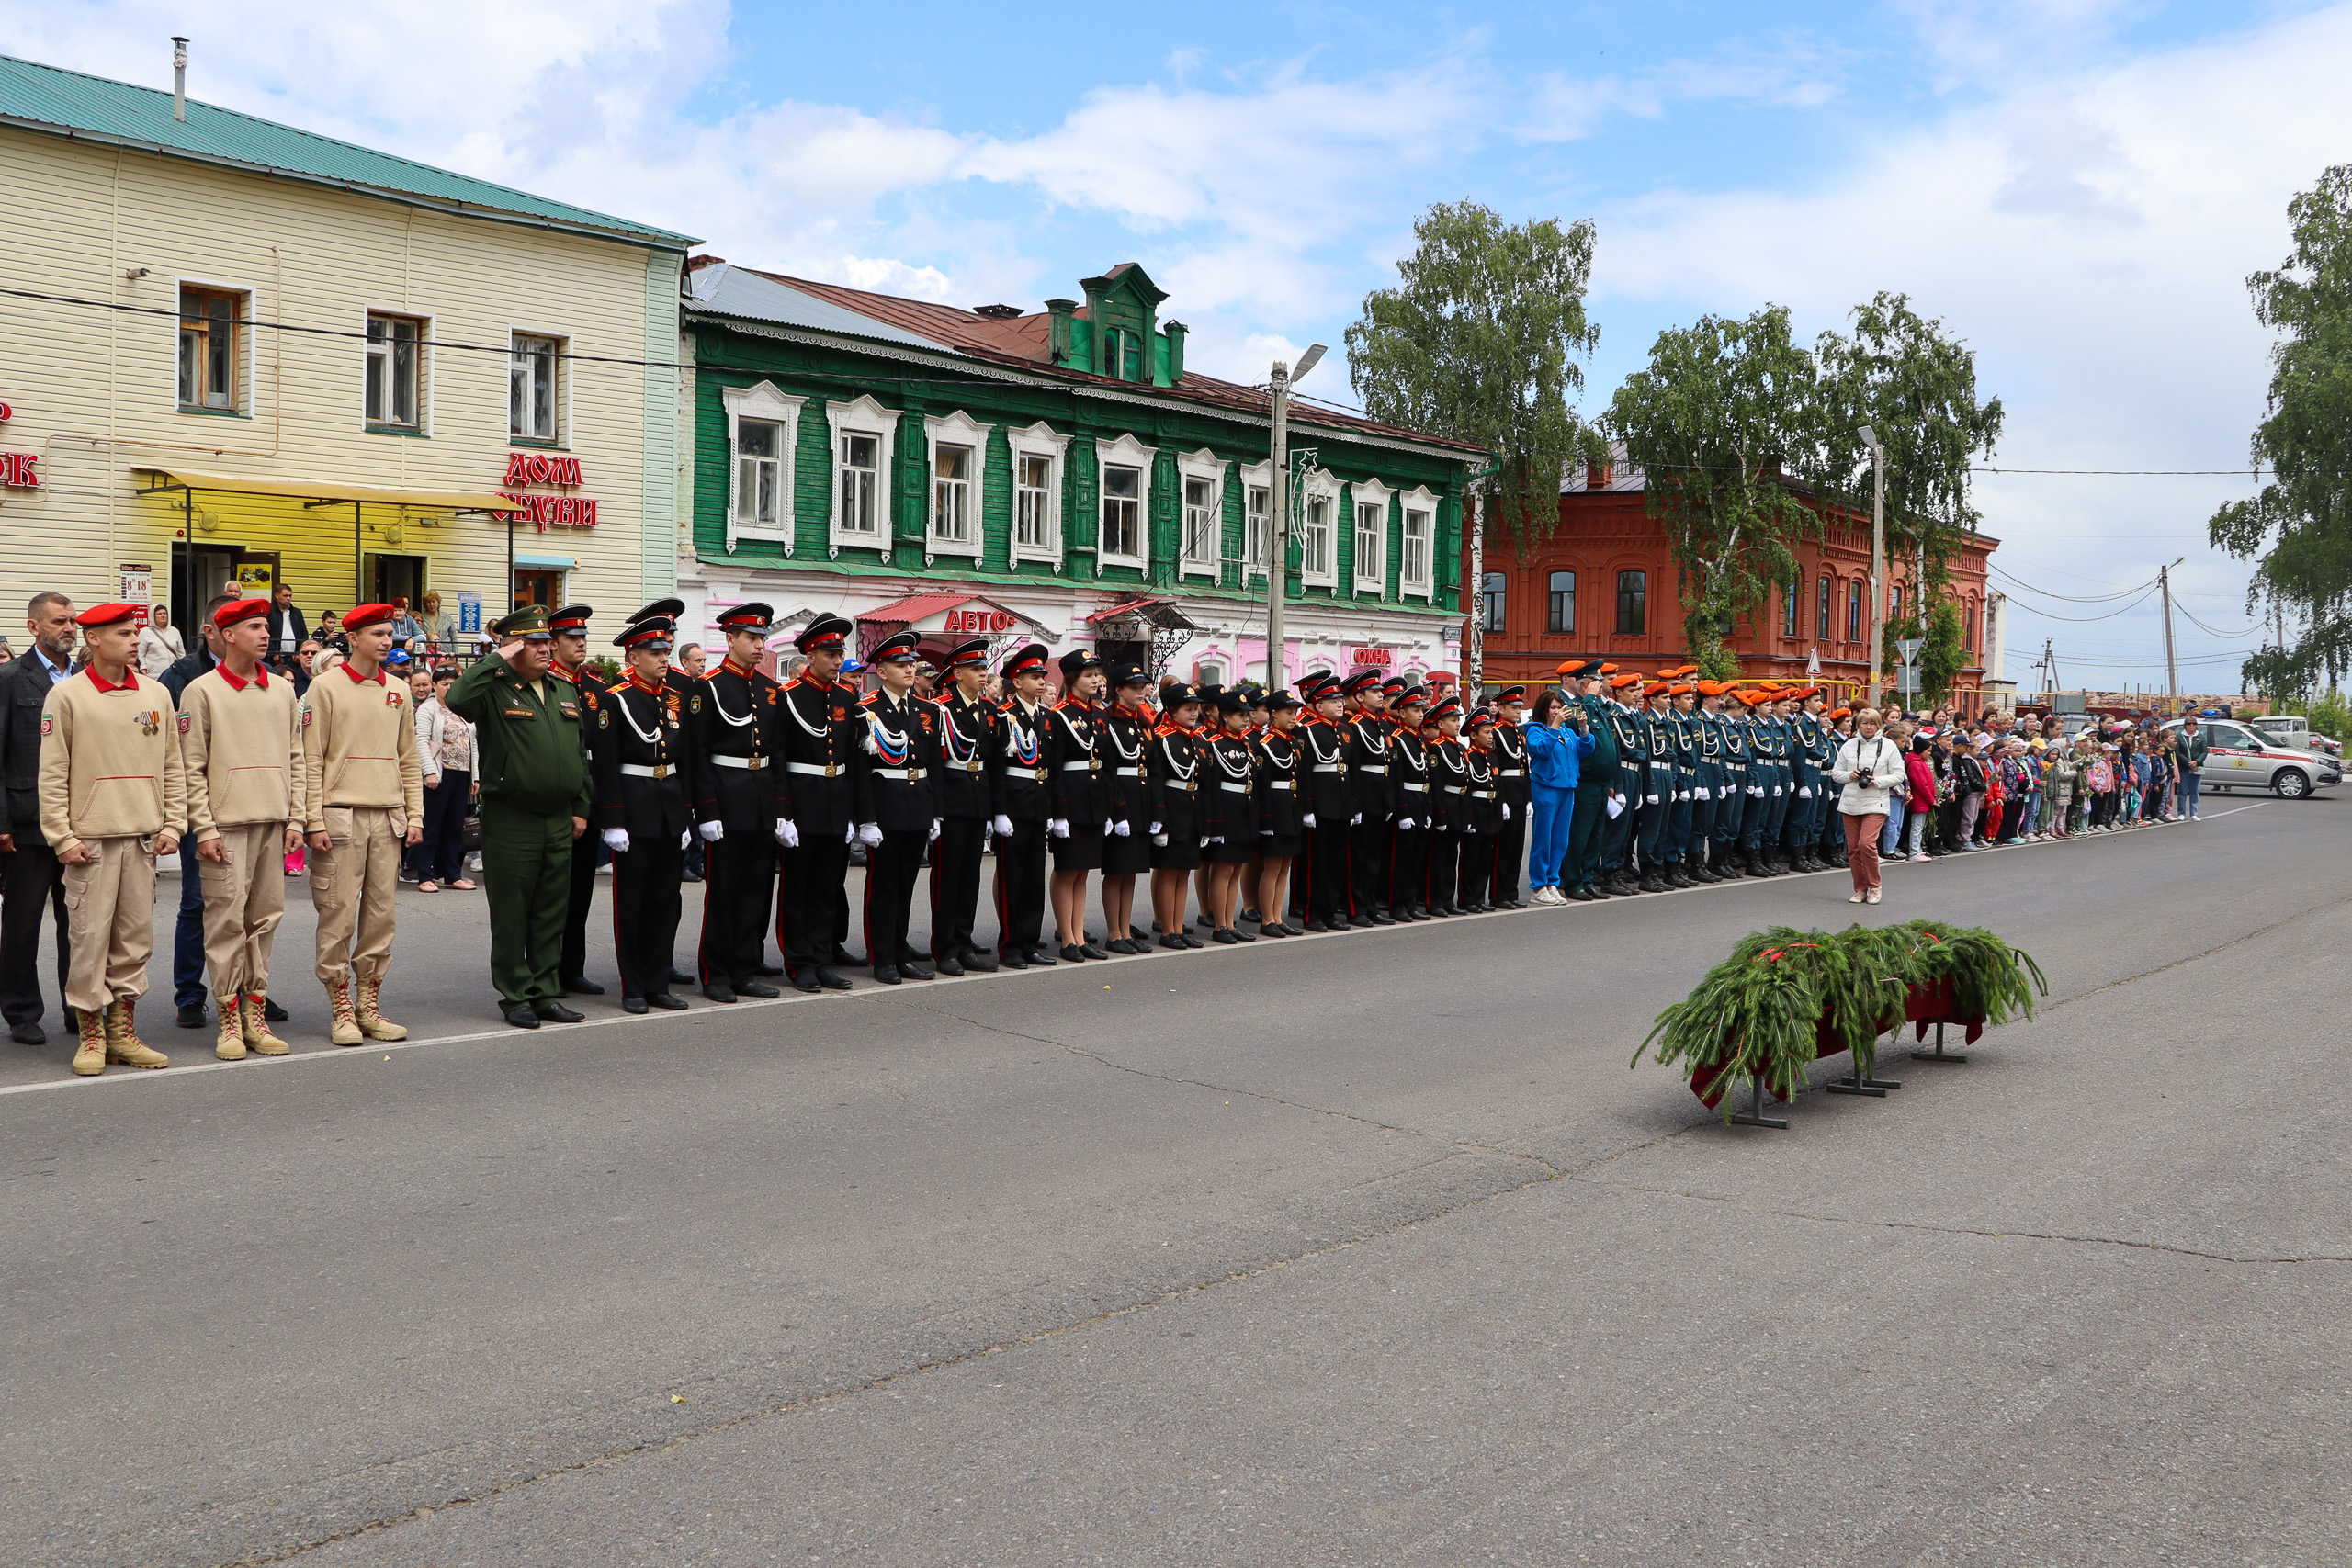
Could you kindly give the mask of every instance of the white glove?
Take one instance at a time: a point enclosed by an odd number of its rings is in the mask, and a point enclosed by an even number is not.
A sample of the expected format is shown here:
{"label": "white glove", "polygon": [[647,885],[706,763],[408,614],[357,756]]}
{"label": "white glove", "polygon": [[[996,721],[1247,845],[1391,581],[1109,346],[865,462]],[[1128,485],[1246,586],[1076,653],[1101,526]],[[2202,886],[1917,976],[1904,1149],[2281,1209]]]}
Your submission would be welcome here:
{"label": "white glove", "polygon": [[934,818],[932,822],[926,841],[937,840],[941,835],[943,824],[941,818]]}
{"label": "white glove", "polygon": [[1162,839],[1164,835],[1164,828],[1162,822],[1155,821],[1149,825],[1149,834],[1157,840]]}
{"label": "white glove", "polygon": [[990,825],[995,835],[1009,838],[1013,836],[1014,829],[1009,817],[1003,814],[999,814],[992,818]]}
{"label": "white glove", "polygon": [[1066,819],[1049,819],[1048,826],[1049,835],[1056,838],[1068,839],[1070,835],[1069,825]]}
{"label": "white glove", "polygon": [[1692,798],[1691,793],[1688,791],[1679,791],[1675,794],[1674,799],[1679,802],[1687,802]]}
{"label": "white glove", "polygon": [[626,829],[608,829],[603,830],[600,835],[603,842],[615,852],[628,852],[629,849],[629,838]]}
{"label": "white glove", "polygon": [[1415,826],[1415,818],[1408,817],[1398,818],[1396,825],[1400,830],[1411,830]]}
{"label": "white glove", "polygon": [[882,841],[882,833],[877,824],[869,822],[858,826],[856,829],[856,838],[870,848],[876,846]]}
{"label": "white glove", "polygon": [[1203,840],[1204,845],[1210,843],[1222,843],[1226,841],[1223,835],[1212,835]]}
{"label": "white glove", "polygon": [[1814,792],[1810,786],[1800,786],[1797,793],[1800,798],[1811,798]]}
{"label": "white glove", "polygon": [[702,839],[707,842],[717,842],[724,838],[724,830],[723,822],[717,820],[699,823],[697,829]]}
{"label": "white glove", "polygon": [[1645,797],[1645,804],[1651,805],[1658,804],[1661,796],[1657,793],[1649,793]]}
{"label": "white glove", "polygon": [[1771,790],[1771,794],[1773,797],[1780,797],[1784,792],[1783,787],[1776,784]]}
{"label": "white glove", "polygon": [[682,831],[681,835],[680,845],[682,852],[689,848],[694,835],[688,831]]}
{"label": "white glove", "polygon": [[1121,819],[1112,823],[1112,829],[1115,836],[1125,837],[1131,835],[1131,824],[1126,820]]}
{"label": "white glove", "polygon": [[778,818],[775,823],[775,835],[780,845],[788,848],[799,847],[799,838],[796,824],[789,819]]}
{"label": "white glove", "polygon": [[857,833],[855,826],[852,825],[845,828],[844,845],[853,844],[856,841]]}
{"label": "white glove", "polygon": [[1759,785],[1750,785],[1748,789],[1749,795],[1758,798],[1763,798],[1766,793],[1763,787]]}
{"label": "white glove", "polygon": [[1626,806],[1622,796],[1610,795],[1606,802],[1608,818],[1611,820],[1622,815]]}
{"label": "white glove", "polygon": [[1363,820],[1363,817],[1361,813],[1357,813],[1351,817],[1351,826],[1361,825]]}
{"label": "white glove", "polygon": [[1511,807],[1510,803],[1506,802],[1501,804],[1501,813],[1503,820],[1508,821],[1511,819]]}
{"label": "white glove", "polygon": [[1709,789],[1703,786],[1694,788],[1692,793],[1693,798],[1700,800],[1708,800],[1712,798]]}
{"label": "white glove", "polygon": [[1317,827],[1317,818],[1314,813],[1307,813],[1303,815],[1301,820],[1303,826],[1308,829],[1313,829]]}

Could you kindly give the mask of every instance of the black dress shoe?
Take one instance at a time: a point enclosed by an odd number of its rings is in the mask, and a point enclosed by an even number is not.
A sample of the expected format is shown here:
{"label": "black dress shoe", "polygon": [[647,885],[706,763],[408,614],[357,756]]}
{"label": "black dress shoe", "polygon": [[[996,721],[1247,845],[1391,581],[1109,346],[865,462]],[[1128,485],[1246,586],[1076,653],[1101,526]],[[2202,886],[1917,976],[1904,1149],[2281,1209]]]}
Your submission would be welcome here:
{"label": "black dress shoe", "polygon": [[1394,917],[1383,910],[1374,909],[1369,916],[1370,923],[1374,926],[1391,926],[1396,923]]}
{"label": "black dress shoe", "polygon": [[702,883],[705,879],[702,873],[690,866],[683,870],[681,875],[682,882],[688,883]]}
{"label": "black dress shoe", "polygon": [[936,971],[919,961],[902,960],[898,966],[902,976],[907,979],[921,981],[930,980],[935,977]]}
{"label": "black dress shoe", "polygon": [[1243,943],[1253,942],[1257,938],[1255,934],[1237,928],[1230,928],[1236,940]]}
{"label": "black dress shoe", "polygon": [[1025,955],[1030,964],[1039,966],[1055,966],[1058,961],[1055,955],[1045,947],[1041,945],[1028,950]]}
{"label": "black dress shoe", "polygon": [[1319,918],[1308,918],[1304,928],[1306,932],[1322,933],[1329,931],[1330,927]]}
{"label": "black dress shoe", "polygon": [[530,1007],[519,1004],[503,1011],[504,1021],[514,1027],[535,1030],[540,1027],[540,1019]]}
{"label": "black dress shoe", "polygon": [[1259,934],[1271,938],[1278,939],[1286,938],[1293,934],[1289,928],[1278,922],[1260,922]]}
{"label": "black dress shoe", "polygon": [[900,984],[902,978],[896,965],[885,964],[876,964],[873,969],[873,978],[878,983],[894,986]]}
{"label": "black dress shoe", "polygon": [[729,987],[720,982],[713,982],[701,987],[702,994],[708,999],[718,1003],[732,1004],[738,1000],[738,994]]}
{"label": "black dress shoe", "polygon": [[10,1029],[10,1038],[16,1043],[28,1045],[39,1045],[46,1043],[47,1036],[40,1025],[33,1021],[15,1023]]}
{"label": "black dress shoe", "polygon": [[813,976],[823,988],[832,990],[852,990],[852,982],[829,965],[817,965]]}
{"label": "black dress shoe", "polygon": [[264,1012],[266,1021],[272,1022],[289,1021],[290,1016],[276,1000],[266,996]]}
{"label": "black dress shoe", "polygon": [[667,991],[650,993],[646,999],[652,1007],[667,1010],[685,1010],[689,1005],[684,999]]}
{"label": "black dress shoe", "polygon": [[1080,964],[1085,961],[1086,952],[1080,945],[1065,943],[1059,948],[1059,960],[1075,964]]}
{"label": "black dress shoe", "polygon": [[1102,944],[1107,953],[1124,955],[1131,955],[1136,951],[1125,938],[1113,938]]}
{"label": "black dress shoe", "polygon": [[797,990],[804,993],[814,994],[821,989],[820,984],[814,974],[810,972],[804,972],[791,976],[790,982]]}
{"label": "black dress shoe", "polygon": [[1186,951],[1189,945],[1180,934],[1164,932],[1157,939],[1161,947],[1175,951]]}
{"label": "black dress shoe", "polygon": [[965,973],[965,967],[955,954],[950,953],[936,960],[936,975],[947,977],[961,977]]}
{"label": "black dress shoe", "polygon": [[582,976],[562,978],[560,982],[560,989],[567,994],[594,995],[605,995],[605,987]]}
{"label": "black dress shoe", "polygon": [[835,943],[832,952],[831,965],[852,967],[861,966],[866,961],[851,953],[843,944]]}
{"label": "black dress shoe", "polygon": [[556,1001],[548,1001],[534,1005],[531,1010],[537,1019],[554,1023],[577,1023],[584,1021],[585,1015]]}
{"label": "black dress shoe", "polygon": [[1356,929],[1374,929],[1377,922],[1368,912],[1351,916],[1350,924]]}
{"label": "black dress shoe", "polygon": [[1090,940],[1080,945],[1079,952],[1083,958],[1091,960],[1107,961],[1111,955],[1109,952]]}
{"label": "black dress shoe", "polygon": [[966,949],[959,958],[964,969],[976,973],[994,973],[1000,968],[999,960],[993,955],[973,949]]}
{"label": "black dress shoe", "polygon": [[205,1004],[200,1002],[177,1008],[175,1022],[178,1027],[195,1029],[206,1027],[209,1021]]}
{"label": "black dress shoe", "polygon": [[1569,889],[1564,896],[1569,899],[1577,901],[1594,901],[1596,896],[1589,890],[1579,886]]}
{"label": "black dress shoe", "polygon": [[762,962],[753,972],[762,978],[771,978],[785,976],[786,970],[781,966]]}
{"label": "black dress shoe", "polygon": [[1238,916],[1240,920],[1254,924],[1260,924],[1263,923],[1261,913],[1254,908],[1242,909]]}
{"label": "black dress shoe", "polygon": [[642,1015],[650,1012],[650,1007],[646,998],[624,995],[620,1005],[625,1012],[635,1015]]}
{"label": "black dress shoe", "polygon": [[777,987],[758,980],[747,980],[736,984],[732,988],[739,997],[766,999],[777,997],[781,994]]}
{"label": "black dress shoe", "polygon": [[1001,953],[1001,962],[1003,967],[1017,970],[1029,968],[1029,962],[1025,955],[1016,950],[1007,949]]}
{"label": "black dress shoe", "polygon": [[1208,944],[1204,940],[1189,932],[1180,933],[1182,943],[1189,949],[1204,949]]}
{"label": "black dress shoe", "polygon": [[1237,933],[1227,928],[1215,928],[1212,932],[1211,940],[1219,944],[1237,944],[1239,939]]}
{"label": "black dress shoe", "polygon": [[698,984],[698,975],[673,967],[669,970],[668,976],[669,984],[675,986],[693,986]]}

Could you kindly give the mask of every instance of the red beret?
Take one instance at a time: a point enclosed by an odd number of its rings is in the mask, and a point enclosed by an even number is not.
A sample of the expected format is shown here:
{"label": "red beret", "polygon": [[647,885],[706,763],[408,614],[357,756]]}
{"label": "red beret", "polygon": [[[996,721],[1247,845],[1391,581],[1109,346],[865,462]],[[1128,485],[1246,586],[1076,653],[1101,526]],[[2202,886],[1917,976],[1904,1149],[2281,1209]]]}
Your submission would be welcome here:
{"label": "red beret", "polygon": [[222,605],[212,616],[216,628],[223,630],[244,620],[266,616],[270,611],[270,602],[264,598],[246,598]]}
{"label": "red beret", "polygon": [[141,606],[125,603],[112,603],[97,605],[78,614],[74,618],[76,624],[87,629],[116,624],[134,617]]}
{"label": "red beret", "polygon": [[342,628],[347,632],[360,630],[372,626],[390,621],[396,613],[390,604],[371,603],[356,605],[341,618]]}

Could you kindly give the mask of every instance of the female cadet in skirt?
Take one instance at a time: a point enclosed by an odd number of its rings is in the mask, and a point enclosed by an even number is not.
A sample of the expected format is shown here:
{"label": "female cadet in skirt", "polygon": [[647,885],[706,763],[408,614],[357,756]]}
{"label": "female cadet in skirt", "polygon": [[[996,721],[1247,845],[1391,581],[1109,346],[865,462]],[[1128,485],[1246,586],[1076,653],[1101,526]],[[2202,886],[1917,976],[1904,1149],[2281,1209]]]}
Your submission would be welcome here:
{"label": "female cadet in skirt", "polygon": [[1396,802],[1388,886],[1379,891],[1396,921],[1428,920],[1430,917],[1425,899],[1430,827],[1430,780],[1429,749],[1421,732],[1427,706],[1426,690],[1416,686],[1401,691],[1390,703],[1390,715],[1396,723],[1392,739],[1391,778]]}
{"label": "female cadet in skirt", "polygon": [[1216,730],[1208,742],[1203,771],[1203,858],[1208,876],[1212,941],[1226,944],[1256,940],[1255,935],[1235,931],[1241,869],[1257,853],[1259,827],[1254,787],[1255,765],[1248,735],[1248,695],[1240,691],[1228,691],[1219,694]]}
{"label": "female cadet in skirt", "polygon": [[1106,782],[1107,814],[1111,825],[1103,845],[1100,895],[1106,922],[1105,950],[1125,955],[1147,952],[1149,939],[1133,926],[1135,875],[1152,871],[1151,803],[1145,753],[1157,718],[1147,700],[1149,679],[1139,666],[1125,663],[1112,674],[1113,702],[1101,714],[1096,732]]}
{"label": "female cadet in skirt", "polygon": [[1467,785],[1464,823],[1460,836],[1459,910],[1464,913],[1484,913],[1492,908],[1487,897],[1493,873],[1496,840],[1502,823],[1496,785],[1494,742],[1497,719],[1483,707],[1467,716],[1465,743],[1462,751]]}
{"label": "female cadet in skirt", "polygon": [[1281,919],[1292,865],[1301,846],[1304,829],[1299,788],[1300,751],[1295,729],[1300,701],[1286,691],[1268,695],[1269,726],[1251,736],[1259,794],[1259,878],[1256,892],[1261,915],[1260,934],[1279,938],[1305,934]]}
{"label": "female cadet in skirt", "polygon": [[1180,950],[1207,945],[1184,929],[1190,878],[1202,863],[1201,792],[1204,784],[1204,743],[1199,736],[1200,702],[1192,687],[1178,682],[1162,693],[1165,714],[1144,750],[1152,814],[1148,823],[1151,850],[1153,906],[1162,947]]}
{"label": "female cadet in skirt", "polygon": [[1448,695],[1431,705],[1424,718],[1423,732],[1428,744],[1430,781],[1430,832],[1426,879],[1426,906],[1432,916],[1449,916],[1461,912],[1456,904],[1461,837],[1467,823],[1467,763],[1464,747],[1459,739],[1463,712],[1459,700]]}

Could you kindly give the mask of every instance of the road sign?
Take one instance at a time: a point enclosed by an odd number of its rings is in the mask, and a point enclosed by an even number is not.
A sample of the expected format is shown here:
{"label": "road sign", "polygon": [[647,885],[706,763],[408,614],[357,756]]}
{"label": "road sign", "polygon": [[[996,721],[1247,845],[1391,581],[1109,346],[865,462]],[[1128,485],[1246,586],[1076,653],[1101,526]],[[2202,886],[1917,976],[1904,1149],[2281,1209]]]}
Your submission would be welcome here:
{"label": "road sign", "polygon": [[1816,646],[1810,652],[1805,674],[1810,678],[1818,678],[1821,673],[1819,652]]}
{"label": "road sign", "polygon": [[1896,640],[1896,647],[1902,662],[1907,666],[1915,662],[1925,645],[1925,638],[1905,638]]}
{"label": "road sign", "polygon": [[1895,671],[1895,689],[1898,694],[1916,695],[1922,692],[1920,673],[1916,665],[1906,662]]}

